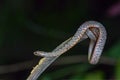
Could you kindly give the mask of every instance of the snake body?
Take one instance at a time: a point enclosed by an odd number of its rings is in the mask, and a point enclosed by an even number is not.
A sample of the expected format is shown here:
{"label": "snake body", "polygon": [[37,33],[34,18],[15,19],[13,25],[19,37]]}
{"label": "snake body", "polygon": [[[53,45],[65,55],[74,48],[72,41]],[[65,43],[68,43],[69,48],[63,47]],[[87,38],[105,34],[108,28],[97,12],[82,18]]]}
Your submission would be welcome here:
{"label": "snake body", "polygon": [[90,43],[88,53],[88,59],[91,64],[95,64],[98,63],[99,60],[105,44],[106,40],[106,38],[107,34],[105,29],[103,25],[100,23],[96,21],[88,21],[84,23],[78,28],[78,29],[74,35],[65,41],[57,47],[52,51],[51,52],[37,51],[33,53],[38,56],[42,56],[43,57],[40,61],[38,65],[32,70],[31,74],[28,78],[27,80],[36,80],[41,73],[55,60],[62,54],[64,53],[74,46],[81,41],[85,39],[90,38]]}

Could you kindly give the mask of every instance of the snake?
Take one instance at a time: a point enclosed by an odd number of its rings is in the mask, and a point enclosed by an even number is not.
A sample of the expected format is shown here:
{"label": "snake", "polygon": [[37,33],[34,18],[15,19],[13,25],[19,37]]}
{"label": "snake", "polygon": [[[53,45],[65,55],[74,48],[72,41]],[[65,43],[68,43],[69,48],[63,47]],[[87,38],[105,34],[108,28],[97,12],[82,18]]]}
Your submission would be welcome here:
{"label": "snake", "polygon": [[61,55],[72,48],[73,47],[80,42],[88,38],[90,39],[90,42],[88,52],[88,60],[90,64],[97,64],[103,51],[106,41],[107,37],[107,33],[105,27],[100,23],[96,21],[87,21],[85,22],[79,27],[74,35],[63,42],[53,50],[51,52],[41,51],[36,51],[33,53],[37,56],[41,56],[44,58],[40,59],[40,60],[38,64],[38,65],[35,66],[31,72],[31,73],[27,79],[28,80],[36,80],[45,70],[45,69]]}

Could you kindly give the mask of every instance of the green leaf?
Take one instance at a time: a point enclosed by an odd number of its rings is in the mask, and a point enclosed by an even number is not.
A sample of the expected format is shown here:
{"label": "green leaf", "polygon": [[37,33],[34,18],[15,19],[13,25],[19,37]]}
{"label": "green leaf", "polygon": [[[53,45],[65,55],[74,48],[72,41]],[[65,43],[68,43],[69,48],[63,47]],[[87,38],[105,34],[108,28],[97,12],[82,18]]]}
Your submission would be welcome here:
{"label": "green leaf", "polygon": [[113,58],[119,59],[120,57],[120,53],[119,55],[120,51],[120,42],[116,43],[113,47],[110,48],[108,52],[108,56],[112,57]]}
{"label": "green leaf", "polygon": [[90,73],[86,76],[84,80],[103,80],[103,73],[101,71],[97,71],[97,72]]}
{"label": "green leaf", "polygon": [[38,80],[52,80],[49,76],[45,76],[41,79],[42,78],[38,78]]}
{"label": "green leaf", "polygon": [[120,60],[119,58],[117,65],[116,63],[115,72],[115,77],[116,79],[114,80],[120,80]]}
{"label": "green leaf", "polygon": [[[80,75],[91,67],[92,66],[85,65],[81,64],[83,65],[77,65],[69,66],[68,68],[68,66],[64,68],[54,71],[43,76],[41,76],[42,80],[45,76],[49,76],[52,80],[56,80],[64,77],[68,75],[72,75],[76,74],[74,75],[79,74],[79,77]],[[82,73],[80,74],[78,73]],[[71,78],[70,77],[70,79],[71,79]],[[73,79],[73,78],[72,77],[72,79]]]}

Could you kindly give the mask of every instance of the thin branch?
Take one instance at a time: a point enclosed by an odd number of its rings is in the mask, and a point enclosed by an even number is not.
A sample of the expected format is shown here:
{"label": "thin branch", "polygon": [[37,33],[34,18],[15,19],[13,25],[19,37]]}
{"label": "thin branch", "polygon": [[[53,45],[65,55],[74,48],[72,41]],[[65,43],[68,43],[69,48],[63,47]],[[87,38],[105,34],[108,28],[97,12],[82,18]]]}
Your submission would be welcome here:
{"label": "thin branch", "polygon": [[[38,60],[34,59],[33,60],[25,61],[26,62],[21,62],[16,64],[6,65],[1,65],[0,68],[0,74],[3,74],[16,72],[21,71],[27,69],[32,69],[32,67],[36,65],[38,62]],[[80,63],[87,63],[87,56],[85,55],[75,55],[73,56],[69,56],[61,57],[54,62],[51,66],[55,66],[66,65]],[[116,64],[117,60],[109,57],[101,57],[100,62],[100,64],[111,65],[112,65],[112,66]]]}
{"label": "thin branch", "polygon": [[17,72],[22,70],[29,69],[33,66],[35,66],[35,64],[36,64],[38,60],[34,60],[36,59],[27,61],[14,64],[8,65],[0,65],[0,74],[4,74],[13,72]]}

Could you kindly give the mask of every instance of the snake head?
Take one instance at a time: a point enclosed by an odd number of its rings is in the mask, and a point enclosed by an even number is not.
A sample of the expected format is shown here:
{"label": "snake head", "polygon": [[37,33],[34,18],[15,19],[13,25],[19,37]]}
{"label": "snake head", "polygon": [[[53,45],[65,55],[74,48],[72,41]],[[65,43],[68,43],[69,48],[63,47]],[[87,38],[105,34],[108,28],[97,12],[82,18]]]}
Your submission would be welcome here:
{"label": "snake head", "polygon": [[34,55],[39,56],[40,56],[44,57],[47,52],[41,51],[36,51],[35,50]]}

